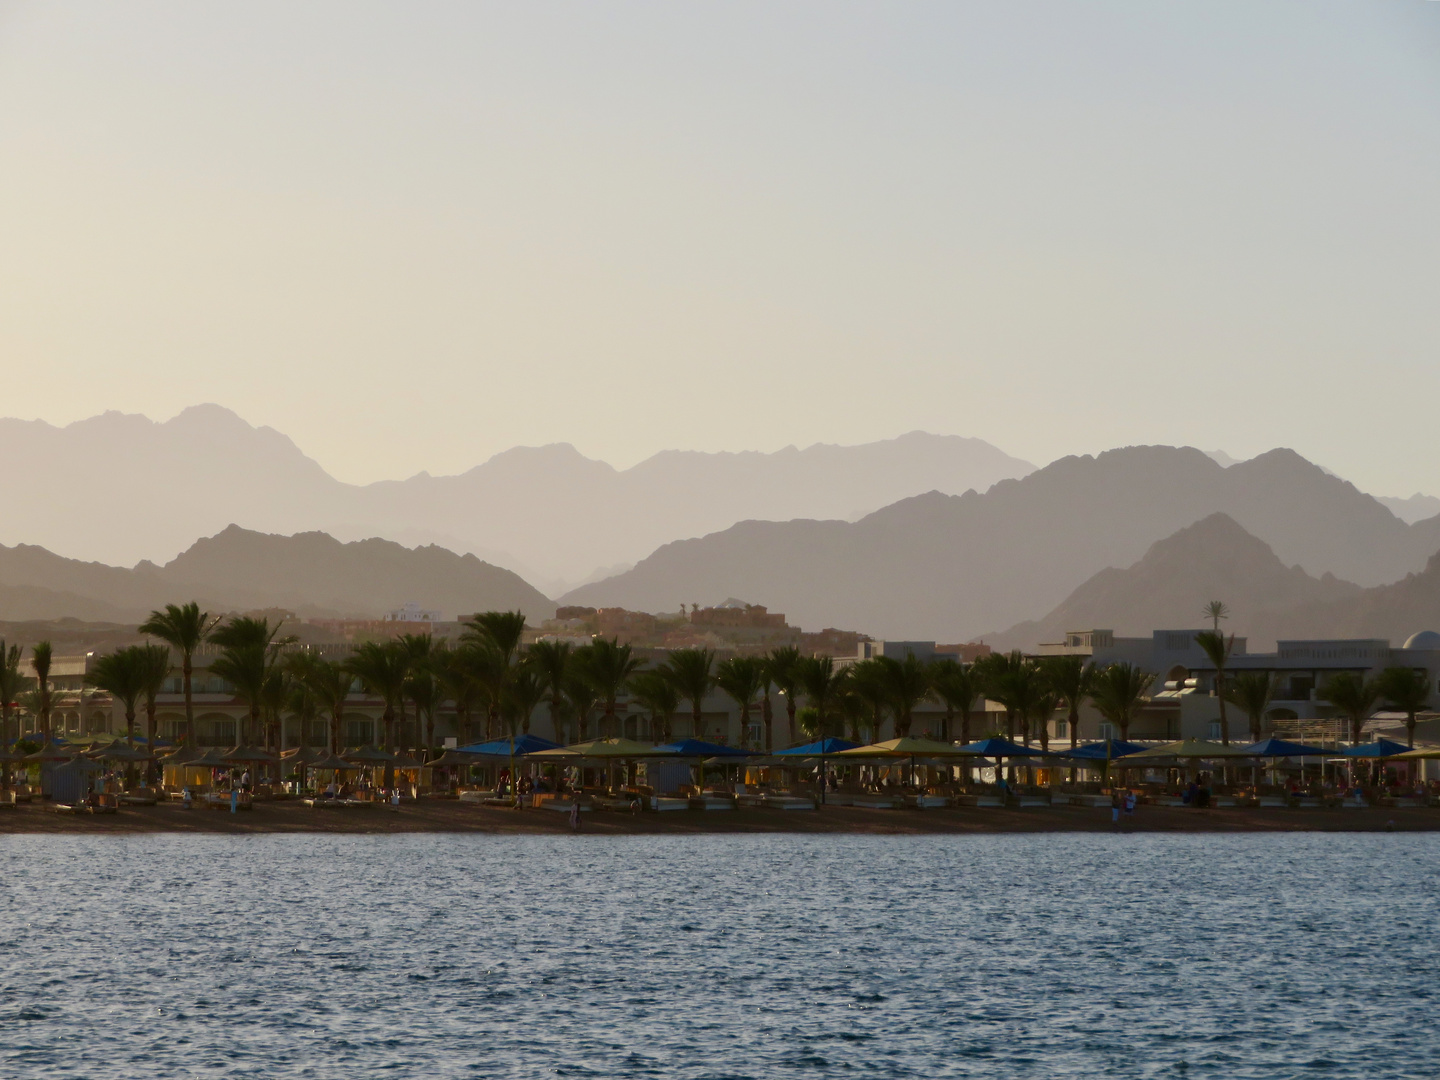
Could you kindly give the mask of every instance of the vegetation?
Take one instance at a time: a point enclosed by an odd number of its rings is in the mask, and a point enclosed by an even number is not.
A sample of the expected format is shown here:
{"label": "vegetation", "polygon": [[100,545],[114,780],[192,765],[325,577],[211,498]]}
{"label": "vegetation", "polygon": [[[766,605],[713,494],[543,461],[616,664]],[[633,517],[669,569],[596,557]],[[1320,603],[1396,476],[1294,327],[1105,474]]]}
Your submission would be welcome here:
{"label": "vegetation", "polygon": [[682,649],[673,651],[660,669],[672,682],[680,697],[691,701],[692,711],[692,730],[695,738],[704,740],[703,700],[714,684],[714,654],[710,649]]}
{"label": "vegetation", "polygon": [[1365,720],[1370,716],[1381,696],[1381,689],[1377,680],[1363,678],[1359,673],[1344,671],[1330,676],[1321,687],[1320,694],[1346,718],[1350,725],[1352,743],[1360,743]]}
{"label": "vegetation", "polygon": [[1100,668],[1093,676],[1090,697],[1091,702],[1104,718],[1114,726],[1122,740],[1128,740],[1131,724],[1146,701],[1148,688],[1154,679],[1154,674],[1125,662],[1116,662]]}
{"label": "vegetation", "polygon": [[1078,745],[1079,733],[1079,709],[1090,694],[1097,667],[1082,656],[1058,656],[1044,658],[1039,662],[1046,687],[1055,696],[1057,703],[1067,708],[1068,731],[1072,750]]}
{"label": "vegetation", "polygon": [[185,722],[183,741],[186,746],[194,746],[195,741],[192,681],[194,653],[207,638],[220,620],[220,616],[211,617],[208,612],[201,612],[197,603],[191,602],[183,605],[168,604],[164,611],[152,611],[149,619],[138,628],[140,632],[164,641],[180,653]]}
{"label": "vegetation", "polygon": [[1378,676],[1377,680],[1380,696],[1392,707],[1406,714],[1407,744],[1413,749],[1417,713],[1425,708],[1431,697],[1431,687],[1426,673],[1409,667],[1388,667]]}
{"label": "vegetation", "polygon": [[1236,676],[1226,688],[1227,700],[1241,708],[1249,718],[1252,741],[1258,742],[1263,738],[1264,719],[1278,688],[1278,677],[1262,672],[1242,672]]}
{"label": "vegetation", "polygon": [[1202,631],[1196,635],[1195,640],[1216,670],[1215,677],[1215,691],[1219,705],[1219,719],[1222,745],[1229,745],[1229,725],[1226,705],[1228,698],[1226,687],[1226,669],[1236,640],[1234,634],[1227,638],[1217,630],[1211,631]]}

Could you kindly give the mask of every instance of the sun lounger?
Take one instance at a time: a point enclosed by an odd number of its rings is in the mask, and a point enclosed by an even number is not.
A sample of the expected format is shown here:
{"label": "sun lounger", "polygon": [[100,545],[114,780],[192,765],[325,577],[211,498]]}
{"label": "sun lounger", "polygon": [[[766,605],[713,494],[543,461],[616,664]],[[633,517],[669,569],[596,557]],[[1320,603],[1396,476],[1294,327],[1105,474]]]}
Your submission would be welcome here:
{"label": "sun lounger", "polygon": [[791,810],[814,810],[818,807],[813,799],[799,796],[778,794],[765,796],[763,805],[766,809],[786,811]]}
{"label": "sun lounger", "polygon": [[950,805],[950,799],[946,796],[927,794],[912,796],[906,796],[905,801],[906,807],[917,809],[929,809],[946,807]]}
{"label": "sun lounger", "polygon": [[1319,796],[1299,796],[1294,801],[1292,805],[1298,809],[1324,809],[1324,802]]}
{"label": "sun lounger", "polygon": [[[1154,800],[1154,805],[1164,807],[1178,807],[1187,805],[1184,801],[1181,796],[1175,795],[1165,794],[1156,796]],[[1109,805],[1109,800],[1107,796],[1105,800],[1105,805]]]}
{"label": "sun lounger", "polygon": [[850,805],[860,808],[873,809],[897,809],[903,804],[901,797],[877,795],[857,795],[852,798]]}
{"label": "sun lounger", "polygon": [[1006,805],[1004,798],[997,794],[968,794],[955,796],[955,805],[964,807],[983,808],[1002,808]]}
{"label": "sun lounger", "polygon": [[1036,808],[1040,807],[1049,808],[1052,804],[1050,798],[1044,795],[1028,794],[1022,794],[1018,796],[1018,806],[1021,808]]}
{"label": "sun lounger", "polygon": [[157,804],[160,798],[159,793],[151,789],[140,789],[133,792],[125,793],[120,796],[120,803],[127,805],[137,805],[152,806]]}
{"label": "sun lounger", "polygon": [[1111,804],[1110,796],[1093,793],[1070,793],[1067,798],[1070,805],[1094,808],[1109,808]]}
{"label": "sun lounger", "polygon": [[1280,795],[1260,795],[1257,799],[1258,806],[1262,808],[1284,808],[1289,806],[1289,797]]}
{"label": "sun lounger", "polygon": [[1426,803],[1424,799],[1417,797],[1400,796],[1392,799],[1389,804],[1395,808],[1400,809],[1412,809],[1425,807]]}
{"label": "sun lounger", "polygon": [[[568,813],[571,811],[573,804],[570,800],[552,800],[544,803],[543,808],[548,810],[561,811]],[[591,812],[594,808],[590,803],[582,801],[579,805],[580,812]]]}
{"label": "sun lounger", "polygon": [[688,798],[675,796],[657,796],[652,799],[653,809],[658,812],[666,812],[688,810],[690,803]]}
{"label": "sun lounger", "polygon": [[690,809],[705,811],[727,811],[735,809],[735,804],[732,797],[718,795],[703,795],[699,796],[692,796],[689,800]]}

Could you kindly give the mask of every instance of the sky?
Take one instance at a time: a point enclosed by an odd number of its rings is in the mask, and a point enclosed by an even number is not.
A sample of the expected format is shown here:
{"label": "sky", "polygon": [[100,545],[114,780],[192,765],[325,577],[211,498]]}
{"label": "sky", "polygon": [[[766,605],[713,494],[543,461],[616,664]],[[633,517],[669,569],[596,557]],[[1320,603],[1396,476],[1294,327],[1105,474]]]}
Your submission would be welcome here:
{"label": "sky", "polygon": [[337,477],[352,482],[463,470],[512,445],[565,441],[623,468],[663,448],[731,450],[870,441],[914,430],[978,436],[1034,463],[1134,443],[1186,443],[1242,457],[1286,445],[1377,494],[1440,493],[1431,436],[1440,374],[1440,2],[1204,2],[570,3],[16,3],[0,0],[0,414],[66,423],[112,408],[161,418],[210,400],[284,432]]}

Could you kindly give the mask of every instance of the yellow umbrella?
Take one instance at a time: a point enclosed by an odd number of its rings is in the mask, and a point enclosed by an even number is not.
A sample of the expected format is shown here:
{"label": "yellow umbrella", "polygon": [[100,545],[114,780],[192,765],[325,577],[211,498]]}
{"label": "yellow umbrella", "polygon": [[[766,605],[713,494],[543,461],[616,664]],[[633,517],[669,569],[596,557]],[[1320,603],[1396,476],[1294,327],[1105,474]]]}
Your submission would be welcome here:
{"label": "yellow umbrella", "polygon": [[923,738],[904,737],[838,752],[833,756],[842,758],[859,757],[970,757],[978,756],[975,751],[965,749],[956,745]]}
{"label": "yellow umbrella", "polygon": [[1119,758],[1113,763],[1123,768],[1143,766],[1149,763],[1174,759],[1223,759],[1244,758],[1252,756],[1245,748],[1232,746],[1192,738],[1155,747]]}
{"label": "yellow umbrella", "polygon": [[1396,761],[1440,759],[1440,747],[1430,747],[1428,748],[1419,748],[1396,755],[1388,760]]}
{"label": "yellow umbrella", "polygon": [[646,757],[663,757],[674,756],[674,752],[623,738],[608,738],[558,748],[536,751],[524,756],[528,758],[545,760],[582,758],[595,759],[608,759]]}

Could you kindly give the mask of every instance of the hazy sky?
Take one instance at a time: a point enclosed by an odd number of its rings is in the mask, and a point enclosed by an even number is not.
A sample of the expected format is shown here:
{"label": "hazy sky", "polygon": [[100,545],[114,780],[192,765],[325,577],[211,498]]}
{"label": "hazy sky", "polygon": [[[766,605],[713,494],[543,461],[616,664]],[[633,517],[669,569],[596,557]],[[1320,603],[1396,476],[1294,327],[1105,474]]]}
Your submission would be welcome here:
{"label": "hazy sky", "polygon": [[0,3],[0,414],[68,422],[112,407],[164,419],[189,404],[213,400],[287,433],[343,480],[462,470],[513,444],[565,441],[622,466],[663,448],[737,449],[864,441],[916,429],[981,436],[1034,462],[1134,442],[1189,443],[1242,455],[1286,444],[1381,495],[1440,490],[1433,419],[1440,405],[1440,2],[1327,2],[661,3]]}

